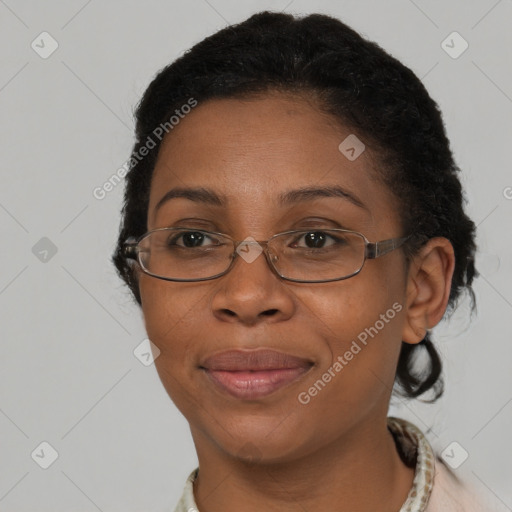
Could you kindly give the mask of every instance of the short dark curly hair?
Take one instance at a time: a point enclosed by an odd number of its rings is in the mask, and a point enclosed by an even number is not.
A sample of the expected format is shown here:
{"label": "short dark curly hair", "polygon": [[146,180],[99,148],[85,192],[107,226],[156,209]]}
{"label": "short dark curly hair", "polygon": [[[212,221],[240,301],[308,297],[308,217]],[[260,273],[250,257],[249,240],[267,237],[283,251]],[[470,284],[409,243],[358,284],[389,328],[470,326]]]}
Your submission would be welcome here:
{"label": "short dark curly hair", "polygon": [[[157,141],[144,158],[135,158],[154,131],[191,98],[200,103],[214,98],[245,98],[274,91],[312,96],[320,109],[360,136],[378,160],[379,177],[398,198],[403,232],[415,234],[403,248],[407,263],[431,237],[446,237],[454,247],[455,266],[447,310],[448,316],[455,309],[462,291],[466,289],[471,298],[471,310],[475,310],[475,296],[471,286],[473,279],[478,273],[475,268],[475,225],[464,211],[465,198],[458,176],[460,170],[454,161],[439,108],[414,73],[375,43],[367,40],[336,18],[319,14],[301,16],[265,11],[253,15],[244,22],[227,27],[201,41],[159,72],[149,85],[135,111],[136,135],[127,175],[119,236],[112,260],[120,277],[124,280],[139,305],[141,301],[136,274],[132,265],[123,252],[123,244],[128,237],[139,237],[146,232],[150,185],[161,141]],[[433,390],[435,401],[443,392],[442,363],[428,332],[418,345],[403,342],[396,371],[395,392],[406,397],[417,397],[429,390]],[[418,354],[423,350],[428,360],[419,364]]]}

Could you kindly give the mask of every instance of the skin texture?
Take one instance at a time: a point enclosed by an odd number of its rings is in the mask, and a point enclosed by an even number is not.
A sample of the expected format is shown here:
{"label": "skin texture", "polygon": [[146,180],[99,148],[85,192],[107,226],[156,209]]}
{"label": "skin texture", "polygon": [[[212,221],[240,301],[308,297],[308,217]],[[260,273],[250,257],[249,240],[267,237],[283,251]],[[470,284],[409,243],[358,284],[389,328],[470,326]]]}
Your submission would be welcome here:
{"label": "skin texture", "polygon": [[[345,511],[396,511],[402,505],[412,484],[413,470],[403,465],[385,423],[401,342],[416,343],[441,319],[446,309],[454,263],[453,249],[448,239],[436,238],[429,241],[407,269],[401,249],[367,262],[359,274],[347,280],[318,284],[285,282],[272,272],[263,255],[249,264],[240,257],[229,273],[212,281],[189,283],[168,282],[140,273],[139,279],[144,319],[148,336],[161,352],[155,364],[166,391],[189,422],[201,469],[193,490],[200,512],[332,510]],[[352,131],[334,122],[303,97],[274,93],[249,100],[219,99],[200,104],[165,138],[152,179],[147,229],[178,225],[220,231],[240,240],[250,236],[260,241],[285,230],[315,227],[342,227],[362,232],[371,242],[407,235],[401,231],[397,198],[374,178],[369,148],[356,161],[349,161],[337,148]],[[237,400],[213,387],[199,366],[206,357],[230,348],[271,348],[314,361],[312,369],[296,381],[266,397],[251,401]],[[308,390],[365,329],[374,323],[397,301],[403,308],[306,406],[297,400],[299,393]],[[366,210],[338,197],[323,197],[282,208],[277,205],[277,194],[300,187],[335,184],[345,187],[366,205]],[[204,186],[228,197],[227,207],[203,204],[183,198],[171,199],[155,214],[155,205],[169,189],[179,186]]]}

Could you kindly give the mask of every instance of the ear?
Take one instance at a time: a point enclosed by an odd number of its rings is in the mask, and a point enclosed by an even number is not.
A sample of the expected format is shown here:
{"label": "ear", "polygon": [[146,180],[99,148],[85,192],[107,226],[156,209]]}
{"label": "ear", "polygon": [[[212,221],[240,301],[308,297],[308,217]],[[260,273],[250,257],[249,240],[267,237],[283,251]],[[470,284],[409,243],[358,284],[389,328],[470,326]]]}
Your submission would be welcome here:
{"label": "ear", "polygon": [[453,247],[449,240],[443,237],[436,237],[429,240],[411,262],[407,279],[405,320],[402,333],[402,340],[407,343],[414,344],[419,343],[425,337],[427,330],[438,324],[445,313],[449,298],[453,273],[455,265],[455,259]]}

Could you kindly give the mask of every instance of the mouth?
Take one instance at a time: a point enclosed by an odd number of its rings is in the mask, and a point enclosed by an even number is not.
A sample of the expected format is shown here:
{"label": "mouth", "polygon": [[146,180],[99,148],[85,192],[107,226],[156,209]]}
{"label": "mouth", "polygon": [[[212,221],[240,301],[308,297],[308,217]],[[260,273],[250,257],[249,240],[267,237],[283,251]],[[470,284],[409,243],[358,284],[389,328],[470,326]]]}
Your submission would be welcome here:
{"label": "mouth", "polygon": [[201,364],[200,369],[205,373],[209,380],[217,389],[238,399],[253,400],[265,397],[281,389],[299,379],[313,367],[314,363],[310,360],[271,350],[233,350],[214,355],[208,358]]}

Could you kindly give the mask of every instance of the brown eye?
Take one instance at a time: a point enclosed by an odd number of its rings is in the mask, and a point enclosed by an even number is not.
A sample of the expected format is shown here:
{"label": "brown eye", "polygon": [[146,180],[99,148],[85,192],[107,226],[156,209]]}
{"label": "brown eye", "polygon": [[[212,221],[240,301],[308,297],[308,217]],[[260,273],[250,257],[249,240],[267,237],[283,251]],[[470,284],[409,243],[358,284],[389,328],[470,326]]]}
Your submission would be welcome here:
{"label": "brown eye", "polygon": [[169,247],[192,248],[202,248],[222,245],[220,241],[214,237],[202,231],[183,231],[182,233],[170,235],[165,244]]}
{"label": "brown eye", "polygon": [[[320,249],[334,245],[342,244],[345,241],[341,238],[337,237],[328,234],[323,231],[312,231],[303,234],[294,242],[293,247],[303,247],[313,249]],[[298,240],[300,240],[303,239],[305,245],[301,246],[297,245]]]}
{"label": "brown eye", "polygon": [[182,240],[183,246],[188,247],[195,247],[200,246],[205,239],[204,233],[200,232],[189,232],[185,232],[173,237],[169,241],[169,245],[180,245],[175,243],[178,240]]}

